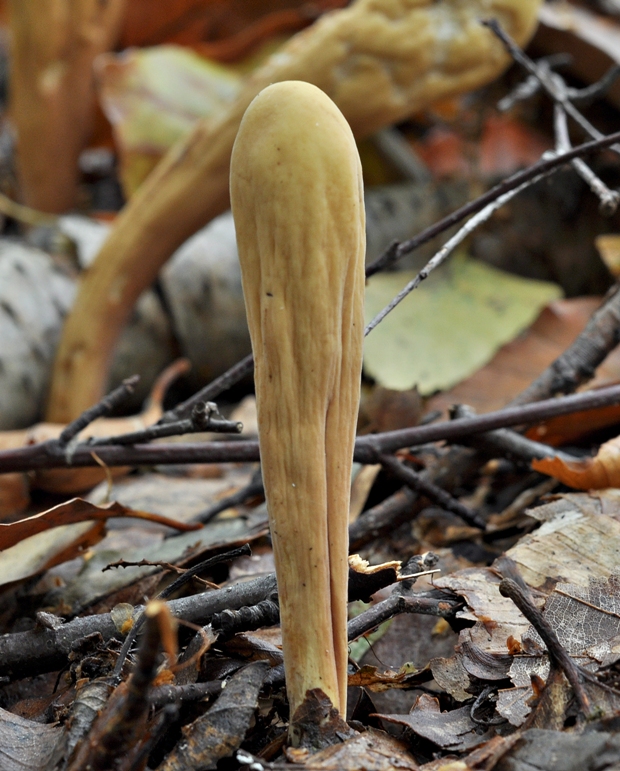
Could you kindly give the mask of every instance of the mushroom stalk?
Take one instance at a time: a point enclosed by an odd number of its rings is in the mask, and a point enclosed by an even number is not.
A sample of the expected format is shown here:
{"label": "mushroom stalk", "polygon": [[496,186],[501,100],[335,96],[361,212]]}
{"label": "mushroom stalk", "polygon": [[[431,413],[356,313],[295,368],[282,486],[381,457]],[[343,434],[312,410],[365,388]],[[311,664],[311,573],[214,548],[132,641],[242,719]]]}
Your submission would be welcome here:
{"label": "mushroom stalk", "polygon": [[8,4],[10,15],[10,114],[16,130],[18,143],[17,165],[24,201],[30,206],[45,212],[62,212],[75,206],[79,179],[78,159],[89,137],[95,105],[94,59],[113,45],[123,18],[126,0],[11,0]]}
{"label": "mushroom stalk", "polygon": [[353,135],[339,109],[319,88],[304,82],[290,81],[267,86],[251,103],[242,120],[232,154],[231,193],[248,320],[255,359],[255,376],[262,468],[271,528],[280,600],[282,634],[288,696],[292,717],[309,689],[320,688],[343,715],[346,711],[347,665],[347,633],[348,518],[351,468],[359,398],[362,355],[365,229],[361,167]]}

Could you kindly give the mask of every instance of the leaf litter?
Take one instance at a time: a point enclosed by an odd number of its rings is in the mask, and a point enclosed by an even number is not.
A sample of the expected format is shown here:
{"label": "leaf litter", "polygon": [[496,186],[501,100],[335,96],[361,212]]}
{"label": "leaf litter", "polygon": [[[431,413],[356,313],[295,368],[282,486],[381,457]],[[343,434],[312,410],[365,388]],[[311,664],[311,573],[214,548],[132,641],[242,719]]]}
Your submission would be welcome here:
{"label": "leaf litter", "polygon": [[[273,563],[259,487],[237,498],[202,529],[177,535],[170,528],[191,522],[228,495],[249,489],[254,468],[225,464],[207,478],[190,478],[187,468],[176,468],[176,475],[143,472],[94,491],[89,500],[49,507],[40,515],[1,526],[16,541],[1,554],[14,580],[2,586],[5,638],[38,651],[59,645],[83,619],[92,619],[88,631],[62,647],[66,672],[39,660],[40,674],[30,679],[32,702],[28,719],[17,716],[25,681],[6,676],[0,706],[1,752],[8,768],[79,768],[85,752],[116,743],[125,728],[146,728],[118,762],[122,768],[210,768],[226,757],[253,771],[282,768],[287,716],[283,692],[281,641],[277,626],[227,635],[195,609],[212,601],[236,618],[237,606],[223,598],[256,590],[239,617],[262,616],[261,602],[274,603]],[[435,615],[403,614],[369,628],[352,660],[350,684],[358,693],[350,724],[361,732],[315,754],[287,748],[288,767],[357,769],[420,768],[434,771],[606,768],[620,761],[620,746],[612,723],[618,710],[620,644],[618,552],[620,518],[616,490],[564,494],[524,512],[552,487],[518,461],[500,454],[447,486],[458,501],[485,511],[493,525],[485,534],[463,524],[452,510],[412,501],[408,517],[394,520],[367,539],[364,554],[373,564],[434,549],[444,577],[385,585],[362,610],[362,617],[396,596],[428,602]],[[503,407],[560,355],[582,328],[599,299],[548,300],[559,297],[559,285],[511,279],[470,258],[459,257],[437,279],[444,304],[398,322],[396,333],[385,324],[372,334],[379,350],[396,341],[386,365],[378,350],[367,352],[366,369],[378,383],[367,402],[366,431],[382,432],[416,425],[421,411],[416,383],[425,395],[440,387],[453,389],[426,402],[427,418],[455,401],[472,403],[482,412]],[[119,81],[116,95],[106,83],[109,114],[132,102],[134,127],[116,127],[127,190],[138,183],[175,135],[186,132],[206,107],[192,103],[213,73],[233,94],[237,76],[198,59],[187,50],[166,46],[129,55],[126,77],[142,67],[142,82]],[[204,629],[181,629],[181,640],[191,639],[177,663],[171,654],[150,663],[155,679],[130,698],[148,724],[118,725],[135,677],[147,669],[142,648],[131,651],[125,665],[119,648],[140,620],[144,598],[159,595],[195,566],[251,541],[256,552],[201,571],[201,583],[178,588],[169,608],[192,606]],[[593,708],[582,734],[562,730],[582,725],[568,681],[549,656],[536,629],[500,590],[506,559],[513,561],[532,599],[580,670]],[[533,161],[541,149],[517,119],[485,119],[486,174],[491,176]],[[395,480],[380,464],[357,467],[350,523],[356,527],[389,508]],[[613,422],[615,414],[598,412],[596,419],[550,421],[531,430],[551,445],[566,443]],[[413,448],[402,461],[428,475],[441,468],[450,453],[438,446]],[[405,283],[407,274],[378,276],[369,283],[369,298],[380,307],[395,294],[389,282]],[[176,623],[159,608],[154,640],[176,640]],[[151,75],[172,55],[177,86]],[[457,349],[441,345],[462,328],[478,328],[469,345],[457,334]],[[604,383],[617,378],[618,368],[610,356],[596,378]],[[132,512],[152,512],[151,522],[128,520]],[[429,329],[429,319],[448,323],[449,333]],[[100,70],[123,68],[108,55]],[[84,750],[69,762],[66,746]],[[279,30],[290,23],[275,10]],[[132,678],[119,685],[119,666]],[[457,611],[438,618],[450,601]],[[378,296],[381,282],[388,284],[384,298]],[[124,513],[113,522],[108,512]],[[513,506],[510,520],[500,517]]]}

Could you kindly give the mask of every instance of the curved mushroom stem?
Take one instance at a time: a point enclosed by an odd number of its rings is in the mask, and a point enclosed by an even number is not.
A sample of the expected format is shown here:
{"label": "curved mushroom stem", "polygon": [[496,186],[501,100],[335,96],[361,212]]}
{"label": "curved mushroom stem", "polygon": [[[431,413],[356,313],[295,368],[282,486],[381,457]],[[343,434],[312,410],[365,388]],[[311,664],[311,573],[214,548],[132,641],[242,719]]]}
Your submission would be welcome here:
{"label": "curved mushroom stem", "polygon": [[241,116],[260,89],[279,81],[301,79],[315,84],[335,100],[359,139],[411,115],[444,97],[479,87],[495,78],[510,62],[499,40],[478,21],[483,17],[495,17],[520,45],[527,41],[534,32],[540,0],[425,0],[413,3],[390,0],[357,0],[344,9],[328,13],[289,42],[248,78],[242,91],[219,121],[200,120],[189,136],[170,150],[124,209],[92,266],[82,279],[74,307],[67,319],[55,361],[46,420],[67,423],[101,398],[113,349],[140,293],[151,284],[166,259],[182,242],[228,206],[228,160]]}

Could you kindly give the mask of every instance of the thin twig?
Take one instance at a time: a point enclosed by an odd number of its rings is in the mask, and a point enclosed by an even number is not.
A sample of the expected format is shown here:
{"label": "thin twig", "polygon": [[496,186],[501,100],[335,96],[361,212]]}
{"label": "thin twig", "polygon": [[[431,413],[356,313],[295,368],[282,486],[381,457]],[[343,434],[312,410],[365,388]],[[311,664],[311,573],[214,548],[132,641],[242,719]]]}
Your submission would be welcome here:
{"label": "thin twig", "polygon": [[367,267],[366,272],[367,277],[385,269],[430,240],[460,222],[467,217],[479,211],[502,195],[537,177],[569,163],[572,159],[586,155],[597,150],[609,147],[620,140],[620,131],[607,136],[578,145],[568,152],[552,157],[545,157],[531,166],[510,176],[474,200],[461,207],[410,239],[395,245],[391,244],[383,254]]}
{"label": "thin twig", "polygon": [[82,413],[78,418],[68,424],[61,433],[57,440],[57,446],[62,449],[67,445],[86,427],[97,419],[103,416],[109,415],[112,410],[124,402],[135,391],[135,386],[139,380],[139,375],[135,375],[123,381],[121,385],[105,396],[96,404]]}
{"label": "thin twig", "polygon": [[[99,632],[105,642],[119,635],[110,612],[96,615],[79,617],[54,629],[38,627],[30,631],[0,635],[0,676],[8,676],[17,679],[59,669],[64,666],[75,642],[92,633]],[[214,614],[228,608],[236,608],[255,604],[270,596],[276,589],[275,574],[271,573],[251,580],[237,583],[224,588],[168,601],[169,608],[176,617],[203,626],[209,623]],[[138,615],[144,607],[137,607],[134,612]]]}
{"label": "thin twig", "polygon": [[260,495],[264,497],[264,488],[260,466],[253,475],[249,483],[241,489],[217,502],[204,511],[200,512],[192,517],[192,521],[206,524],[221,512],[244,503],[250,499]]}
{"label": "thin twig", "polygon": [[[616,191],[612,191],[592,170],[581,158],[571,160],[571,165],[577,173],[588,185],[593,193],[599,198],[601,213],[607,216],[612,215],[616,210],[620,201],[620,194]],[[555,103],[554,108],[554,122],[556,142],[556,152],[566,152],[571,146],[565,109],[561,104]],[[565,92],[566,90],[562,79],[557,76],[554,76],[559,92]]]}
{"label": "thin twig", "polygon": [[180,703],[194,701],[201,701],[209,697],[218,695],[222,689],[222,681],[216,680],[206,682],[196,683],[192,683],[184,685],[163,685],[152,688],[149,694],[149,700],[152,705],[156,707],[160,707],[172,703]]}
{"label": "thin twig", "polygon": [[249,354],[198,392],[188,399],[167,412],[160,419],[157,424],[165,424],[189,417],[195,405],[201,402],[209,402],[214,400],[222,393],[226,391],[245,377],[252,373],[254,364],[252,354]]}
{"label": "thin twig", "polygon": [[[526,79],[520,83],[508,94],[497,103],[497,109],[501,112],[505,112],[509,110],[518,102],[528,100],[540,91],[541,87],[539,79],[533,75],[528,75]],[[547,71],[551,71],[555,68],[572,64],[573,58],[571,54],[555,54],[537,59],[536,64]]]}
{"label": "thin twig", "polygon": [[431,615],[446,618],[453,617],[458,610],[463,607],[463,602],[449,595],[442,598],[415,596],[404,596],[400,594],[394,594],[385,600],[375,604],[365,611],[349,621],[347,626],[348,640],[352,641],[368,633],[385,621],[397,615],[404,613],[413,613]]}
{"label": "thin twig", "polygon": [[[464,443],[488,454],[507,456],[524,461],[529,464],[531,461],[555,456],[560,458],[566,462],[574,459],[570,455],[548,445],[532,440],[513,430],[506,428],[501,428],[478,435],[474,435],[471,439],[466,439]],[[453,406],[450,412],[453,419],[473,418],[476,414],[475,410],[468,405],[461,405]]]}
{"label": "thin twig", "polygon": [[[404,595],[397,592],[385,600],[375,604],[348,622],[347,632],[349,641],[353,641],[363,635],[368,633],[387,620],[403,613],[415,613],[450,618],[465,605],[461,599],[447,594],[441,597],[430,597],[418,595]],[[213,618],[213,628],[227,637],[240,632],[249,631],[266,626],[272,626],[279,623],[279,608],[276,598],[261,602],[255,606],[232,611],[225,611]],[[424,574],[437,571],[423,571]]]}
{"label": "thin twig", "polygon": [[[454,250],[478,227],[485,222],[500,208],[521,192],[557,170],[555,167],[498,196],[473,216],[442,246],[425,266],[366,327],[365,334],[369,334],[397,305],[437,268],[441,265]],[[548,62],[535,63],[525,55],[501,29],[496,21],[485,22],[504,43],[515,60],[526,66],[526,62],[532,78],[541,86],[545,87],[555,101],[555,123],[556,145],[555,153],[545,153],[542,159],[550,159],[553,155],[565,157],[572,148],[566,123],[566,114],[570,104],[572,116],[581,115],[571,104],[568,98],[569,91],[562,78],[551,70]],[[600,200],[601,211],[606,215],[612,215],[620,202],[620,194],[611,190],[579,156],[569,161],[574,169],[589,186],[592,191]],[[604,136],[591,125],[588,130],[593,137],[599,138]],[[603,86],[608,86],[611,81],[608,73]],[[528,79],[528,92],[532,91],[532,86]],[[393,251],[396,260],[399,249]],[[582,97],[582,92],[576,92],[575,96]]]}
{"label": "thin twig", "polygon": [[[239,557],[251,554],[251,550],[248,543],[240,547],[204,560],[186,571],[157,595],[155,600],[165,600],[176,592],[194,576],[224,562],[228,562]],[[116,677],[120,677],[126,658],[140,630],[146,619],[144,610],[141,610],[135,618],[133,626],[124,641],[112,674]]]}
{"label": "thin twig", "polygon": [[[523,52],[520,48],[504,30],[496,19],[491,19],[481,22],[486,26],[499,38],[512,58],[529,73],[538,78],[543,88],[555,102],[561,104],[568,115],[590,136],[595,139],[599,139],[605,136],[584,117],[573,105],[566,94],[559,90],[556,82],[549,72],[537,66],[535,62]],[[611,143],[610,148],[620,155],[620,144]]]}
{"label": "thin twig", "polygon": [[365,328],[365,335],[369,334],[391,311],[414,290],[436,269],[445,262],[452,253],[474,230],[493,216],[495,212],[524,190],[557,170],[552,169],[542,173],[513,189],[502,194],[470,218],[435,254],[418,274],[400,291],[392,301],[377,314]]}
{"label": "thin twig", "polygon": [[599,80],[589,86],[578,89],[569,87],[567,90],[567,96],[573,103],[586,104],[603,96],[620,76],[620,64],[613,64]]}
{"label": "thin twig", "polygon": [[[243,429],[243,423],[236,421],[230,421],[223,418],[219,413],[216,405],[212,402],[203,403],[199,402],[194,406],[190,418],[164,424],[156,424],[141,430],[109,437],[90,438],[85,444],[91,447],[105,445],[126,445],[147,443],[156,439],[172,436],[201,432],[227,433],[240,434]],[[203,405],[203,409],[198,409]]]}
{"label": "thin twig", "polygon": [[380,503],[364,512],[357,520],[350,525],[349,531],[350,549],[356,551],[382,535],[392,532],[405,522],[414,517],[421,507],[418,501],[418,496],[410,489],[405,487],[385,499]]}
{"label": "thin twig", "polygon": [[[120,757],[130,757],[135,751],[143,730],[143,724],[150,706],[148,693],[156,674],[161,637],[160,618],[170,613],[163,603],[150,603],[145,610],[146,617],[145,630],[139,648],[135,667],[127,684],[126,690],[118,700],[113,709],[110,703],[103,711],[98,722],[89,734],[88,741],[83,741],[78,749],[75,761],[71,764],[72,768],[89,769],[100,771],[120,767],[117,762]],[[100,725],[104,718],[104,724]]]}
{"label": "thin twig", "polygon": [[428,168],[415,152],[412,147],[400,131],[393,127],[380,130],[373,138],[373,142],[379,150],[400,172],[405,178],[417,183],[425,184],[431,181],[431,175]]}
{"label": "thin twig", "polygon": [[[376,462],[376,458],[382,453],[389,453],[405,447],[441,440],[456,440],[463,436],[482,433],[493,429],[524,424],[536,423],[546,419],[551,412],[556,416],[578,411],[598,408],[602,406],[620,402],[620,386],[612,386],[598,390],[554,399],[546,400],[518,407],[512,407],[474,417],[361,437],[357,439],[355,456],[363,462]],[[549,455],[554,455],[555,451],[551,447]]]}
{"label": "thin twig", "polygon": [[[355,444],[354,459],[362,463],[376,463],[381,453],[392,453],[399,449],[439,441],[456,441],[461,438],[504,427],[537,423],[550,418],[579,411],[596,409],[620,403],[620,386],[616,385],[596,390],[519,406],[515,406],[471,418],[444,422],[359,437]],[[239,441],[235,442],[221,442],[124,446],[103,446],[98,449],[99,458],[110,467],[163,464],[241,462],[251,462],[260,460],[258,441]],[[17,449],[0,452],[0,473],[34,470],[45,468],[80,467],[97,465],[88,448],[77,448],[70,461],[53,451],[55,440],[51,440],[52,452],[48,442]],[[555,455],[556,451],[550,447],[549,456]]]}

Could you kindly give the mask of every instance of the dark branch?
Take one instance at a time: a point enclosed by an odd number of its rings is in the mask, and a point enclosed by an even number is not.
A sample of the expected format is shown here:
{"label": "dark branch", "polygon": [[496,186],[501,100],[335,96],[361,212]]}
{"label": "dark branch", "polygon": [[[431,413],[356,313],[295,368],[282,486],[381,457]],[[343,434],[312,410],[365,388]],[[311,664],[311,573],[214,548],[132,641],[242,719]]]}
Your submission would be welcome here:
{"label": "dark branch", "polygon": [[215,400],[220,394],[225,392],[244,378],[252,373],[254,365],[253,356],[250,354],[191,397],[163,415],[159,420],[159,424],[171,423],[189,417],[196,404]]}
{"label": "dark branch", "polygon": [[456,210],[410,239],[402,242],[397,246],[391,245],[385,253],[367,267],[366,276],[368,277],[386,268],[467,217],[478,212],[504,194],[537,177],[562,166],[576,158],[585,156],[597,150],[609,147],[620,141],[620,131],[577,146],[565,153],[541,160],[529,167],[507,178],[474,200]]}
{"label": "dark branch", "polygon": [[[381,454],[394,452],[403,448],[438,441],[457,441],[461,438],[499,428],[536,423],[554,417],[579,411],[595,409],[620,403],[620,386],[616,385],[601,389],[509,408],[479,416],[360,437],[356,440],[354,458],[360,463],[377,463]],[[210,442],[192,444],[179,444],[139,445],[131,447],[105,446],[98,448],[98,456],[108,466],[197,463],[240,462],[259,461],[259,447],[256,441]],[[37,445],[0,452],[0,473],[51,468],[81,467],[97,465],[88,446],[77,447],[69,463],[62,453],[57,453],[55,440]],[[549,448],[549,456],[556,454],[555,449]]]}
{"label": "dark branch", "polygon": [[99,418],[110,414],[114,408],[120,405],[134,392],[135,386],[139,380],[139,374],[126,379],[126,380],[92,407],[83,412],[80,416],[66,426],[58,438],[57,443],[59,448],[63,448],[91,423]]}
{"label": "dark branch", "polygon": [[444,509],[457,515],[468,524],[479,529],[485,529],[486,523],[478,514],[461,503],[447,492],[403,464],[393,456],[381,454],[379,458],[380,463],[414,491],[423,495]]}

